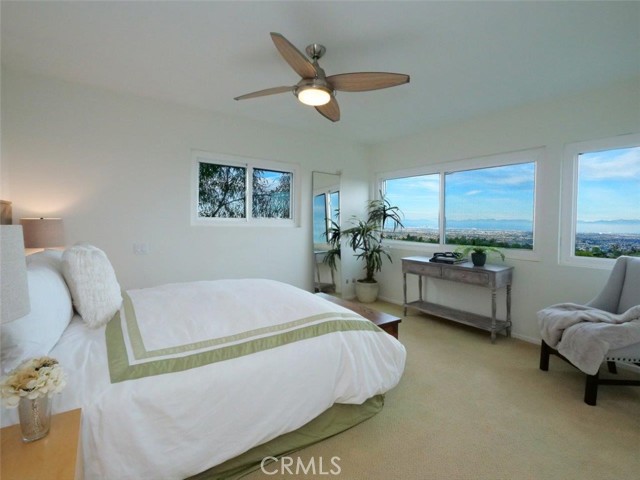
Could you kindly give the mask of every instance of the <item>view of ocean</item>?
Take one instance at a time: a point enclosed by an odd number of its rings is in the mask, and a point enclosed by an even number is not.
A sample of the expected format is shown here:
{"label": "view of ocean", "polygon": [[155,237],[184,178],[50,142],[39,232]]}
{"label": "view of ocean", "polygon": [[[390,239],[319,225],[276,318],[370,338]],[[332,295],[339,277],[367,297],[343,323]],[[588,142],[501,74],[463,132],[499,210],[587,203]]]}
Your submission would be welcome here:
{"label": "view of ocean", "polygon": [[[492,219],[477,219],[473,220],[447,220],[447,228],[465,230],[506,231],[532,231],[532,221],[516,219],[502,220]],[[577,222],[577,233],[583,233],[636,234],[640,235],[640,220],[613,220],[615,221]],[[403,221],[405,228],[412,229],[420,228],[427,229],[437,229],[438,227],[436,220],[412,219],[406,219]]]}

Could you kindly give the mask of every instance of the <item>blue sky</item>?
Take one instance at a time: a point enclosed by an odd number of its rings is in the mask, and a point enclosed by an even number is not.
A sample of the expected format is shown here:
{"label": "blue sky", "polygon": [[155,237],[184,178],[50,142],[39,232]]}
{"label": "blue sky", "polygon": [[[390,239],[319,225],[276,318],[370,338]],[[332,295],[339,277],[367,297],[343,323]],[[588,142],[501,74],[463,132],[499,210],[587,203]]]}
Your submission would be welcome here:
{"label": "blue sky", "polygon": [[578,221],[592,222],[602,220],[607,221],[623,219],[640,221],[640,147],[586,153],[579,155],[578,214]]}
{"label": "blue sky", "polygon": [[534,163],[520,164],[464,171],[447,174],[446,183],[445,202],[448,220],[488,219],[507,220],[519,219],[533,220],[535,167]]}
{"label": "blue sky", "polygon": [[[446,195],[447,215],[449,220],[488,219],[518,219],[533,220],[533,212],[535,165],[531,163],[521,164],[456,172],[446,174]],[[428,175],[391,180],[386,182],[386,194],[391,203],[399,206],[408,220],[426,219],[437,224],[439,199],[439,174]]]}

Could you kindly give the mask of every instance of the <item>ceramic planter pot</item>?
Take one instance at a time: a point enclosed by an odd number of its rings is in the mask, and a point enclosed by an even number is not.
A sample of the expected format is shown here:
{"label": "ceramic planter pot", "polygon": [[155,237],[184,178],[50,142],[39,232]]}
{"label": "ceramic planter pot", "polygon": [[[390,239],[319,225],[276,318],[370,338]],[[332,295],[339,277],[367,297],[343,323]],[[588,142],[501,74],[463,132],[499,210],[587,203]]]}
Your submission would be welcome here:
{"label": "ceramic planter pot", "polygon": [[355,286],[356,296],[358,300],[362,303],[371,303],[376,301],[378,295],[379,289],[379,285],[377,282],[371,283],[363,282],[358,280]]}
{"label": "ceramic planter pot", "polygon": [[484,266],[486,262],[486,257],[487,257],[486,253],[479,253],[473,252],[471,255],[472,262],[474,266]]}

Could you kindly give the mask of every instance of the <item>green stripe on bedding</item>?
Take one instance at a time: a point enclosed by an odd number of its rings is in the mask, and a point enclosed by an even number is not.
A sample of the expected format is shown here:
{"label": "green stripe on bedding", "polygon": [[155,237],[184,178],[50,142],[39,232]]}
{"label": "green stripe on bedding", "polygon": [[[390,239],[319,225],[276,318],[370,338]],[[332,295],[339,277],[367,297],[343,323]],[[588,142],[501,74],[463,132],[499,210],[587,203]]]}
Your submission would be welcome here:
{"label": "green stripe on bedding", "polygon": [[[119,311],[106,327],[106,341],[111,383],[116,383],[128,380],[182,371],[271,349],[299,341],[337,332],[352,331],[364,331],[381,332],[381,330],[371,322],[344,318],[336,319],[341,313],[331,315],[334,319],[315,324],[302,326],[285,332],[278,332],[271,335],[253,339],[175,358],[152,360],[140,364],[130,365],[128,359],[121,319]],[[305,318],[298,321],[304,323]]]}
{"label": "green stripe on bedding", "polygon": [[138,360],[185,353],[191,351],[214,347],[228,343],[233,343],[253,337],[286,330],[310,323],[331,318],[356,319],[361,317],[353,312],[323,313],[284,323],[251,330],[228,336],[210,339],[194,343],[147,351],[144,344],[131,298],[123,291],[123,302],[128,335],[133,357]]}

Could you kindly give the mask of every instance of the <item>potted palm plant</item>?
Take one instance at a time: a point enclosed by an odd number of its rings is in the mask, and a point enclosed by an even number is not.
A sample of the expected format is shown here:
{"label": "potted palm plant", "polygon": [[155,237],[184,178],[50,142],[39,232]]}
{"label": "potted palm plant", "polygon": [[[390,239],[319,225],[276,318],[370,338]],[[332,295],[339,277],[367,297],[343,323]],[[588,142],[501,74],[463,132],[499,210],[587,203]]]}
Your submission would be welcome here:
{"label": "potted palm plant", "polygon": [[471,259],[474,266],[484,266],[488,254],[494,253],[500,256],[504,262],[505,257],[504,253],[497,248],[492,246],[476,245],[459,246],[455,251],[463,256],[465,256],[471,253]]}
{"label": "potted palm plant", "polygon": [[330,226],[327,230],[327,241],[329,248],[326,253],[323,262],[329,266],[333,270],[337,270],[337,262],[341,257],[341,230],[340,225],[330,218]]}
{"label": "potted palm plant", "polygon": [[355,286],[357,299],[364,303],[374,302],[377,298],[379,286],[375,278],[375,273],[381,271],[384,256],[391,261],[391,257],[383,245],[384,233],[384,228],[390,228],[395,231],[399,227],[403,227],[400,209],[396,206],[392,206],[382,194],[380,199],[369,201],[367,205],[367,216],[366,220],[353,217],[352,222],[353,226],[341,232],[341,236],[346,239],[348,244],[354,252],[357,258],[364,260],[365,277],[357,281]]}

